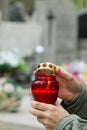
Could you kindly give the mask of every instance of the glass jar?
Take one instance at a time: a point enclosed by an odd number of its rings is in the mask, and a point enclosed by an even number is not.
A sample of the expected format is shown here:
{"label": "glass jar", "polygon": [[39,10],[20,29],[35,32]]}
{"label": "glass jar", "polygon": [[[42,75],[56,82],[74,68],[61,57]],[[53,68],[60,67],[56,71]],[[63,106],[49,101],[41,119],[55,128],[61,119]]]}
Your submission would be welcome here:
{"label": "glass jar", "polygon": [[57,99],[58,95],[59,85],[58,80],[57,82],[55,74],[56,70],[55,66],[52,65],[52,64],[45,62],[47,63],[42,63],[39,65],[38,66],[35,73],[35,79],[32,83],[32,88],[31,86],[32,93],[34,100],[50,104],[54,104]]}

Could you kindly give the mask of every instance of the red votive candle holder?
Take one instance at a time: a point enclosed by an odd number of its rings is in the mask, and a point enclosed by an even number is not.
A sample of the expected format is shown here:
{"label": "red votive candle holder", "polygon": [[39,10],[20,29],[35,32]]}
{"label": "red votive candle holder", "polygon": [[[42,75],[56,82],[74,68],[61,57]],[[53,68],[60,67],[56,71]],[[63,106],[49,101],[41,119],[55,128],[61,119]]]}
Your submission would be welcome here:
{"label": "red votive candle holder", "polygon": [[44,102],[44,103],[53,104],[56,102],[58,96],[59,84],[57,80],[56,79],[56,74],[55,76],[56,72],[56,67],[52,64],[48,62],[44,63],[42,63],[37,66],[36,69],[35,75],[35,79],[32,83],[31,88],[32,94],[35,101]]}

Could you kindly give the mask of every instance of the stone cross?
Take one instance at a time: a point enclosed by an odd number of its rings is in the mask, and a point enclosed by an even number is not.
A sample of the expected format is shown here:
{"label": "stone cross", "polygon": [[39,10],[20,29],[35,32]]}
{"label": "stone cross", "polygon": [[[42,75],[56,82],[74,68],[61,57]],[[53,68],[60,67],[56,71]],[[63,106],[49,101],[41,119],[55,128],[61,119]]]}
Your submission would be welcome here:
{"label": "stone cross", "polygon": [[[55,0],[56,1],[48,0],[38,0],[36,3],[36,15],[37,21],[41,24],[42,28],[42,43],[45,49],[44,58],[45,61],[50,61],[59,64],[63,62],[69,61],[74,59],[76,58],[77,44],[77,26],[76,15],[76,11],[72,5],[72,4],[63,0],[59,2]],[[53,21],[51,18],[49,21],[48,16],[50,11],[51,14],[53,18],[54,17]]]}

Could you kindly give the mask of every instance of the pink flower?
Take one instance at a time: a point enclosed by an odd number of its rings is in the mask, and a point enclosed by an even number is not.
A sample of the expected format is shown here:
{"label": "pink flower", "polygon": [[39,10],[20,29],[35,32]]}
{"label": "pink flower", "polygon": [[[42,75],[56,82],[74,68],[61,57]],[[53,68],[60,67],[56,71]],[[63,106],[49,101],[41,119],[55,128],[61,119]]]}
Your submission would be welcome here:
{"label": "pink flower", "polygon": [[14,87],[11,83],[7,83],[6,85],[5,83],[4,90],[4,91],[10,93],[14,92]]}

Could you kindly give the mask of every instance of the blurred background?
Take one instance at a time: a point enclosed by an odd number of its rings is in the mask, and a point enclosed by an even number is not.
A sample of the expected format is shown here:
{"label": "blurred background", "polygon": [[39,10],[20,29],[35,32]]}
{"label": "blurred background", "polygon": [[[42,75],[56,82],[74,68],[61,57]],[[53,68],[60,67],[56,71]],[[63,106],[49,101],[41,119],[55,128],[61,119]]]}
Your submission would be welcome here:
{"label": "blurred background", "polygon": [[28,111],[29,106],[32,99],[31,88],[31,84],[34,78],[33,73],[37,64],[47,61],[52,62],[56,64],[65,68],[77,78],[80,82],[84,82],[87,86],[87,0],[0,0],[0,130],[9,130],[7,129],[14,130],[42,130],[45,128],[41,124],[37,122],[36,118],[29,114]]}

